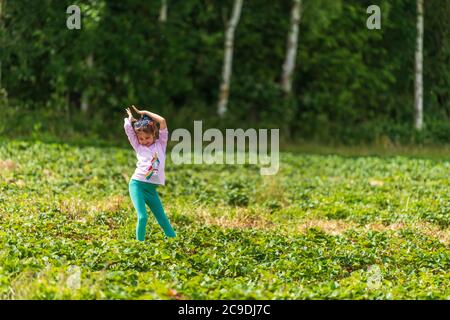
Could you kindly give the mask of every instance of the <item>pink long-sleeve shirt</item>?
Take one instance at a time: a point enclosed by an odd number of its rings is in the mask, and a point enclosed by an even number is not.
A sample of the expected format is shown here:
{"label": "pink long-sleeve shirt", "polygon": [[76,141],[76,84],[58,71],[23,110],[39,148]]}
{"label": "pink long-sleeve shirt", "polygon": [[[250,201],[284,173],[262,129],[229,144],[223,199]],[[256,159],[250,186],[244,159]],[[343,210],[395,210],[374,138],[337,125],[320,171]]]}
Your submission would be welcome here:
{"label": "pink long-sleeve shirt", "polygon": [[168,137],[168,129],[166,128],[159,130],[159,137],[153,144],[148,147],[140,144],[130,121],[128,118],[124,118],[124,128],[129,141],[136,153],[137,160],[135,171],[131,178],[137,180],[149,183],[164,185],[165,183],[165,156]]}

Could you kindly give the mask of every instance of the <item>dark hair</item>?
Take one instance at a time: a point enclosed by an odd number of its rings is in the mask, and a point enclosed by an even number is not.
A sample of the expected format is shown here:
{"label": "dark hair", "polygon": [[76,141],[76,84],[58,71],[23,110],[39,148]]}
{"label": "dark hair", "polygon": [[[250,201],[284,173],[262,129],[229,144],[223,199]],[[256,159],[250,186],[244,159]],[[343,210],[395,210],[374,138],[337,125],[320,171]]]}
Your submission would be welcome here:
{"label": "dark hair", "polygon": [[156,139],[160,138],[159,137],[159,130],[157,126],[155,121],[150,117],[147,115],[142,115],[140,119],[138,120],[133,121],[133,127],[136,133],[143,132],[150,134]]}

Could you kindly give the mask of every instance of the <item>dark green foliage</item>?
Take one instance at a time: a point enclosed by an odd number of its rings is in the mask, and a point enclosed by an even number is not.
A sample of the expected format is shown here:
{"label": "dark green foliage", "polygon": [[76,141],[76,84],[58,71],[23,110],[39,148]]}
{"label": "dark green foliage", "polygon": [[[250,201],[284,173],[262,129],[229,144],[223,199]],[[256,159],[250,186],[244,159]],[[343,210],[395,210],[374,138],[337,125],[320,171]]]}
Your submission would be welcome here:
{"label": "dark green foliage", "polygon": [[[282,140],[302,140],[354,144],[389,140],[395,143],[447,143],[450,135],[450,99],[448,91],[450,80],[450,16],[450,0],[427,1],[425,5],[424,74],[425,130],[415,134],[413,127],[413,97],[416,8],[414,0],[378,1],[382,11],[382,30],[366,29],[367,8],[373,2],[357,0],[343,1],[305,0],[300,30],[293,96],[284,97],[279,86],[282,64],[284,60],[291,5],[289,0],[276,1],[258,0],[244,1],[243,11],[235,36],[234,59],[228,117],[221,121],[215,116],[223,57],[225,23],[231,14],[232,1],[205,0],[169,1],[168,21],[162,25],[158,19],[160,0],[138,0],[116,1],[92,0],[79,1],[82,11],[82,30],[71,31],[66,28],[66,8],[73,2],[66,0],[20,0],[4,2],[1,51],[2,75],[0,102],[2,106],[11,110],[9,117],[2,117],[0,128],[5,134],[27,136],[34,132],[63,137],[91,134],[91,138],[117,139],[121,133],[120,119],[124,107],[132,103],[155,111],[167,117],[172,128],[179,127],[191,128],[193,119],[204,120],[204,127],[280,127]],[[29,111],[42,125],[37,127],[28,117],[17,123],[13,119]],[[82,96],[89,100],[91,108],[87,115],[79,115]],[[89,68],[85,60],[92,53],[95,67]],[[106,117],[118,119],[109,126],[102,120]],[[64,123],[59,127],[53,123],[57,119]]]}

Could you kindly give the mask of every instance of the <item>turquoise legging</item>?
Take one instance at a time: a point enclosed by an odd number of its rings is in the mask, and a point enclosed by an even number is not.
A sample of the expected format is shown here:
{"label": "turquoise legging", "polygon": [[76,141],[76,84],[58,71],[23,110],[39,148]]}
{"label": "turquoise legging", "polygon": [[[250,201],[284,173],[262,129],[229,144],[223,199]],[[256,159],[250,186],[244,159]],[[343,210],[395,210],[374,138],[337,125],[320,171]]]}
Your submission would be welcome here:
{"label": "turquoise legging", "polygon": [[157,186],[153,184],[131,179],[129,183],[129,192],[134,206],[137,212],[138,220],[137,218],[136,235],[136,239],[140,241],[144,241],[146,232],[146,226],[148,219],[145,203],[149,206],[158,223],[162,228],[167,237],[175,237],[176,235],[165,213],[156,189]]}

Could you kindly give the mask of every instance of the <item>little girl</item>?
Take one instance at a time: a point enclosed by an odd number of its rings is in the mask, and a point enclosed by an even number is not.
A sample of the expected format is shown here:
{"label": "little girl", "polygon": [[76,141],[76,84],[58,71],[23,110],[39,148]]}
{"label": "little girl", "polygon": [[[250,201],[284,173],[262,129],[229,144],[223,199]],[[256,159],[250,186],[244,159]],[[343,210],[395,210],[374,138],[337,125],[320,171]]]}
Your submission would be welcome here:
{"label": "little girl", "polygon": [[[131,145],[136,152],[137,160],[136,169],[129,182],[129,192],[138,216],[136,230],[136,239],[140,241],[144,241],[146,232],[146,226],[148,218],[145,204],[147,204],[150,208],[167,237],[175,237],[176,235],[164,211],[156,189],[158,185],[165,185],[165,176],[164,171],[166,147],[168,138],[168,131],[165,119],[159,115],[146,111],[140,111],[133,105],[133,110],[142,116],[139,120],[134,119],[129,108],[125,109],[129,117],[124,119],[124,128]],[[159,131],[156,125],[155,121],[159,123]]]}

